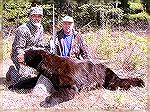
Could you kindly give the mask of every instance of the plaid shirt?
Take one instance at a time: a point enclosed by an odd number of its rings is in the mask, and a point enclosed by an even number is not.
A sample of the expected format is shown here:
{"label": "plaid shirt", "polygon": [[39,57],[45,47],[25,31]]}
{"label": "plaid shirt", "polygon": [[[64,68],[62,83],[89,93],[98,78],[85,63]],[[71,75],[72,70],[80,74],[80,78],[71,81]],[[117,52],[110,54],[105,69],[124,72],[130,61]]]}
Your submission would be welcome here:
{"label": "plaid shirt", "polygon": [[[87,47],[84,43],[80,34],[81,33],[79,33],[76,31],[72,32],[74,33],[74,38],[72,40],[71,48],[70,53],[70,57],[76,58],[79,59],[83,59],[81,58],[85,59],[89,59],[89,57],[87,51]],[[65,43],[63,38],[64,34],[63,28],[62,30],[61,30],[56,33],[55,44],[55,53],[61,56],[62,56],[62,52],[64,51],[64,47],[63,47]]]}

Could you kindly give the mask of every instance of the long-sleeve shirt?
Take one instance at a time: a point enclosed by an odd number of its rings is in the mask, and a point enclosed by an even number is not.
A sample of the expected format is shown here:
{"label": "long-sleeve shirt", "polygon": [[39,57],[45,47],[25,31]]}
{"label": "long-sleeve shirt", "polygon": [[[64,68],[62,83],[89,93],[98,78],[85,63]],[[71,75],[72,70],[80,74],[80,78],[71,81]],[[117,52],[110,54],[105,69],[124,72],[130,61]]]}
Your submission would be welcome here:
{"label": "long-sleeve shirt", "polygon": [[40,27],[35,27],[31,22],[27,22],[29,23],[26,23],[18,27],[15,34],[15,38],[13,43],[12,46],[12,55],[15,56],[19,54],[24,54],[24,50],[29,48],[36,47],[44,47],[43,44],[43,28],[42,24]]}
{"label": "long-sleeve shirt", "polygon": [[[89,58],[87,51],[88,53],[87,49],[88,50],[86,45],[85,45],[79,32],[75,31],[73,31],[73,35],[70,47],[69,56],[75,58],[80,59],[84,58],[82,59],[89,59]],[[63,55],[65,48],[64,46],[66,46],[65,43],[66,45],[64,38],[64,33],[63,29],[61,30],[56,33],[55,42],[54,41],[55,45],[55,53],[61,56],[63,56]]]}

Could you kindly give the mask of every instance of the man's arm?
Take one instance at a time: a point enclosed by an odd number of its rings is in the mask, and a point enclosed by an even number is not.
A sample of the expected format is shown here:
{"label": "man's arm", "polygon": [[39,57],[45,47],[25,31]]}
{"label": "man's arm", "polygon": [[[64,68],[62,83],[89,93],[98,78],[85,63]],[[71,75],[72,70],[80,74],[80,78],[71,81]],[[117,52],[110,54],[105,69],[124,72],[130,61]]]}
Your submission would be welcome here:
{"label": "man's arm", "polygon": [[13,53],[17,53],[15,55],[17,56],[18,60],[18,62],[23,62],[24,60],[24,52],[26,45],[26,41],[28,38],[29,34],[27,32],[26,34],[26,29],[22,28],[19,28],[16,30],[14,42],[13,43],[12,48],[15,52]]}
{"label": "man's arm", "polygon": [[87,46],[84,42],[80,33],[77,33],[76,35],[77,41],[79,45],[79,51],[80,49],[79,55],[81,55],[83,59],[89,59],[88,51],[88,47]]}

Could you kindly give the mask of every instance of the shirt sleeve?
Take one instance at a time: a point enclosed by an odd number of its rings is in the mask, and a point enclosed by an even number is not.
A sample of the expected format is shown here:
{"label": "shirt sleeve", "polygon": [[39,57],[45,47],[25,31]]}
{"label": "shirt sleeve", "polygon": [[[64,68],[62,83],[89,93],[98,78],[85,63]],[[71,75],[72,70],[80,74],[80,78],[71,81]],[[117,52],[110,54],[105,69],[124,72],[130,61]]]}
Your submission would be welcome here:
{"label": "shirt sleeve", "polygon": [[24,51],[26,47],[26,40],[28,39],[29,35],[29,33],[27,33],[26,29],[22,28],[19,28],[16,30],[14,42],[12,48],[13,46],[13,48],[16,52],[18,54],[24,54]]}
{"label": "shirt sleeve", "polygon": [[55,48],[53,49],[55,54],[60,55],[61,55],[60,44],[58,38],[58,33],[56,33],[55,36],[54,41],[53,39],[54,43],[53,42],[54,46],[53,47]]}
{"label": "shirt sleeve", "polygon": [[84,42],[82,37],[80,33],[77,33],[76,36],[77,39],[78,37],[78,42],[80,53],[79,53],[82,57],[84,59],[89,59],[89,56],[87,50],[88,52],[88,47],[87,46]]}

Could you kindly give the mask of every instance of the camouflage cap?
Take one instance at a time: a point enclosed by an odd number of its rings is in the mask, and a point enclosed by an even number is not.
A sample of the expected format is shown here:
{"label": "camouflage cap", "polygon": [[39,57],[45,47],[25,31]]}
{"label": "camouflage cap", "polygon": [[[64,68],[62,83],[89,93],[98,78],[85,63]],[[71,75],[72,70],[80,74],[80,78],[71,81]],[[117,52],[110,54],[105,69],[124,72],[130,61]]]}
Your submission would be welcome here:
{"label": "camouflage cap", "polygon": [[38,6],[34,7],[31,7],[30,11],[30,15],[36,14],[43,15],[43,8],[41,7],[36,7]]}

